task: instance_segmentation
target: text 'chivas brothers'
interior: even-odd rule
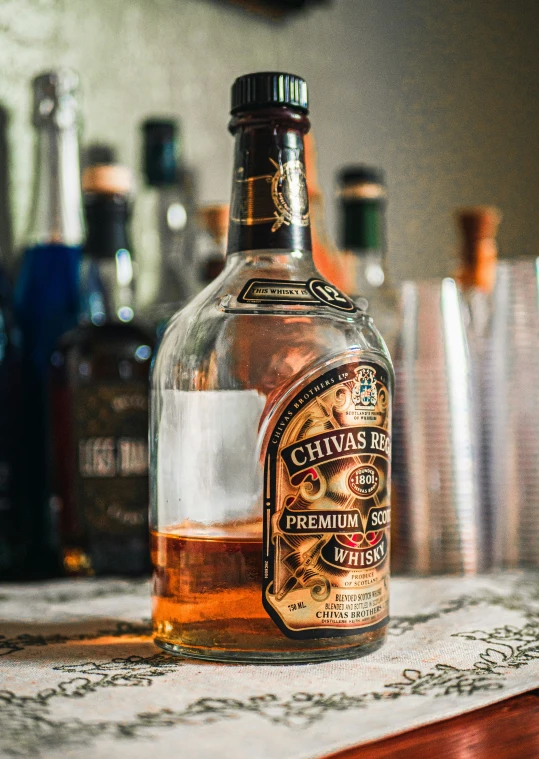
[[[309,127],[306,83],[298,77],[274,72],[241,76],[233,85],[230,129],[236,142],[226,270],[171,322],[160,345],[152,376],[151,435],[153,602],[155,641],[164,649],[187,656],[226,661],[265,662],[299,662],[358,656],[374,649],[384,640],[388,619],[392,365],[384,343],[369,317],[313,268],[303,139]]]

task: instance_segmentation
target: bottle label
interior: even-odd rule
[[[290,401],[271,427],[266,437],[264,511],[264,565],[263,602],[265,609],[284,634],[291,638],[304,639],[352,635],[381,628],[388,622],[391,428],[391,400],[387,370],[377,363],[360,361],[339,365],[311,380]]]
[[[243,251],[267,249],[278,250],[311,250],[310,213],[304,159],[303,141],[299,133],[288,131],[275,136],[271,128],[265,135],[258,135],[254,143],[247,138],[237,145],[233,183],[227,249],[228,253]]]
[[[305,169],[301,160],[289,160],[281,164],[270,158],[270,172],[255,176],[245,177],[243,168],[237,170],[230,218],[233,222],[243,225],[272,224],[271,231],[276,232],[283,225],[295,224],[301,226],[308,226],[310,221]]]
[[[148,498],[148,461],[147,438],[148,412],[147,389],[143,383],[132,382],[119,385],[112,383],[80,388],[75,399],[78,458],[78,485],[80,514],[90,534],[103,533],[110,535],[144,535],[147,528]]]
[[[356,313],[359,309],[352,301],[333,285],[321,279],[313,278],[307,281],[274,280],[273,279],[252,279],[247,282],[238,296],[239,303],[302,305],[320,305],[329,306],[348,313]]]

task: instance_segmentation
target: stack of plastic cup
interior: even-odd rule
[[[404,282],[401,294],[401,332],[395,354],[396,384],[393,443],[393,515],[392,519],[393,565],[397,572],[417,574],[446,573],[474,573],[483,568],[485,562],[484,541],[484,516],[481,503],[478,454],[478,435],[472,376],[461,298],[454,279],[432,281]]]
[[[484,381],[487,388],[488,410],[485,421],[488,459],[489,499],[493,529],[493,562],[497,567],[539,566],[539,284],[538,259],[531,258],[526,260],[506,261],[499,264],[493,300],[493,313]]]

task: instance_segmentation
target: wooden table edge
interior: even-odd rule
[[[443,759],[539,759],[539,689],[535,689],[459,715],[441,720],[371,742],[349,747],[327,755],[323,759],[390,759],[433,759],[443,755]]]

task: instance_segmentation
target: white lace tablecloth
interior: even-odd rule
[[[506,574],[474,578],[396,579],[392,581],[392,620],[387,645],[364,659],[298,666],[235,666],[190,662],[161,653],[150,640],[148,583],[107,580],[62,581],[32,586],[0,585],[0,757],[56,757],[84,759],[137,758],[181,759],[308,759],[462,713],[539,686],[539,576],[526,574]]]

